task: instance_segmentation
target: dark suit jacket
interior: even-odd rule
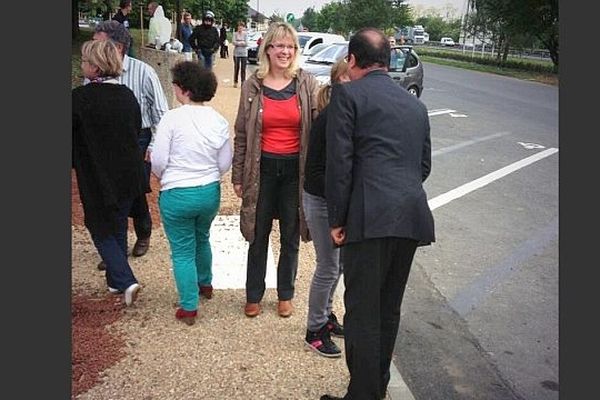
[[[435,241],[433,218],[422,183],[428,177],[431,167],[431,149],[429,120],[426,108],[423,103],[395,83],[385,71],[375,70],[358,80],[334,86],[328,111],[327,130],[326,196],[328,204],[329,222],[331,227],[345,226],[346,243],[375,238],[390,237],[411,238],[425,245]]]

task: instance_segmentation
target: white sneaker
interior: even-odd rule
[[[123,293],[118,289],[110,287],[108,287],[108,291],[112,294],[116,294]]]
[[[125,304],[128,306],[132,306],[135,301],[137,297],[137,295],[140,289],[141,288],[139,284],[135,283],[131,285],[125,290],[124,299],[125,297]]]

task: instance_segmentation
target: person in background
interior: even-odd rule
[[[325,196],[326,136],[327,109],[332,85],[350,81],[347,74],[348,64],[342,58],[332,66],[330,83],[320,89],[318,96],[318,103],[317,107],[319,114],[312,125],[310,133],[306,158],[304,189],[302,194],[305,217],[315,250],[316,256],[316,267],[313,275],[309,293],[309,303],[305,344],[308,348],[325,357],[341,357],[341,349],[332,341],[331,336],[343,337],[344,331],[332,309],[334,294],[342,272],[342,268],[340,264],[339,248],[332,246],[328,221],[327,203]]]
[[[166,17],[162,6],[155,2],[150,2],[147,7],[148,13],[151,17],[149,22],[148,35],[148,46],[154,47],[158,50],[164,49],[164,45],[170,41],[172,30],[172,26],[170,20]]]
[[[392,47],[396,45],[396,40],[394,36],[388,36],[388,41],[390,45],[390,47]]]
[[[152,147],[152,128],[158,124],[163,115],[168,109],[168,104],[157,74],[151,66],[140,60],[127,56],[128,47],[131,41],[130,33],[123,25],[116,21],[103,21],[97,25],[93,36],[94,40],[111,40],[121,52],[123,69],[122,73],[118,78],[119,83],[123,84],[132,90],[138,102],[142,117],[142,126],[138,136],[139,147],[145,156],[146,174],[145,173],[147,191],[150,192],[150,172],[151,168],[149,154]],[[134,200],[130,214],[132,218],[137,239],[132,250],[132,255],[137,258],[147,253],[150,243],[150,238],[152,231],[152,222],[146,195],[143,193]],[[106,267],[102,261],[97,268],[102,270]]]
[[[214,13],[207,11],[203,17],[201,24],[194,27],[192,34],[189,39],[192,48],[197,52],[199,60],[201,60],[203,66],[211,71],[213,64],[213,58],[214,54],[219,47],[219,31],[213,26],[214,20]]]
[[[227,39],[227,31],[228,27],[226,23],[223,23],[219,31],[220,54],[220,58],[227,58],[227,43],[226,45]]]
[[[247,54],[248,36],[243,22],[239,22],[236,31],[233,35],[233,40],[234,50],[233,54],[234,60],[234,80],[233,86],[237,89],[239,80],[243,83],[246,79]]]
[[[192,24],[192,15],[188,12],[183,12],[183,22],[180,27],[183,46],[183,53],[191,53],[193,50],[190,44],[189,39],[192,33],[194,27]]]
[[[127,260],[127,217],[134,199],[144,193],[145,186],[143,157],[136,140],[141,128],[141,115],[139,105],[132,91],[116,79],[122,72],[122,57],[117,48],[111,41],[87,41],[81,47],[81,69],[89,83],[72,90],[72,166],[75,170],[79,192],[84,212],[84,222],[91,235],[92,241],[106,265],[106,282],[110,293],[124,293],[125,305],[130,306],[135,302],[140,286]]]
[[[236,195],[242,199],[240,214],[240,228],[244,237],[249,243],[247,266],[245,316],[255,317],[261,313],[260,303],[264,295],[267,258],[267,254],[273,219],[278,218],[280,230],[280,251],[277,269],[278,314],[282,317],[289,317],[293,311],[292,301],[298,263],[299,238],[309,240],[300,194],[304,179],[305,154],[312,121],[316,116],[318,83],[315,77],[298,67],[298,36],[294,28],[286,23],[274,23],[268,31],[259,54],[260,66],[242,85],[238,110],[235,123],[234,156],[232,171],[232,182]]]
[[[205,104],[214,97],[217,87],[217,79],[213,72],[202,67],[197,62],[185,61],[177,64],[171,70],[175,96],[182,106],[167,112],[158,125],[154,147],[151,156],[153,173],[159,178],[161,186],[159,201],[160,212],[166,234],[170,244],[174,275],[179,295],[179,306],[174,317],[189,325],[193,324],[197,315],[200,293],[209,299],[213,296],[212,277],[212,255],[208,232],[220,206],[220,179],[231,166],[232,152],[229,137],[229,126],[227,120],[211,107]]]
[[[418,245],[429,244],[435,240],[433,218],[422,183],[429,177],[431,166],[431,144],[428,111],[423,103],[396,84],[387,72],[390,56],[390,45],[383,32],[375,28],[363,28],[350,38],[348,49],[348,72],[351,82],[333,87],[327,116],[326,139],[326,180],[325,189],[332,240],[338,246],[342,246],[345,291],[344,298],[345,309],[344,326],[345,353],[350,379],[345,399],[378,400],[385,398],[390,376],[390,367],[401,315],[401,305],[413,258]],[[339,399],[330,395],[323,395],[320,400]]]
[[[112,19],[117,21],[121,23],[129,30],[130,26],[129,17],[128,15],[132,12],[132,0],[121,0],[119,5],[119,9]],[[128,54],[129,57],[135,57],[135,53],[133,45],[133,36],[129,47]]]

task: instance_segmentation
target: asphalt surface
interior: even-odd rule
[[[418,249],[403,305],[403,315],[395,355],[395,364],[416,399],[558,399],[558,91],[557,87],[500,76],[426,63],[423,100],[430,113],[433,159],[432,173],[425,185],[429,200],[444,198],[448,192],[463,187],[457,194],[434,209],[437,243]],[[474,182],[481,182],[473,189],[465,188]]]

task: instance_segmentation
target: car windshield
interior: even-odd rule
[[[308,60],[308,62],[332,64],[347,54],[348,47],[347,44],[342,43],[340,44],[332,44],[311,56]]]
[[[312,36],[302,35],[298,35],[299,45],[300,48],[304,48],[304,46],[308,41],[311,37]]]

